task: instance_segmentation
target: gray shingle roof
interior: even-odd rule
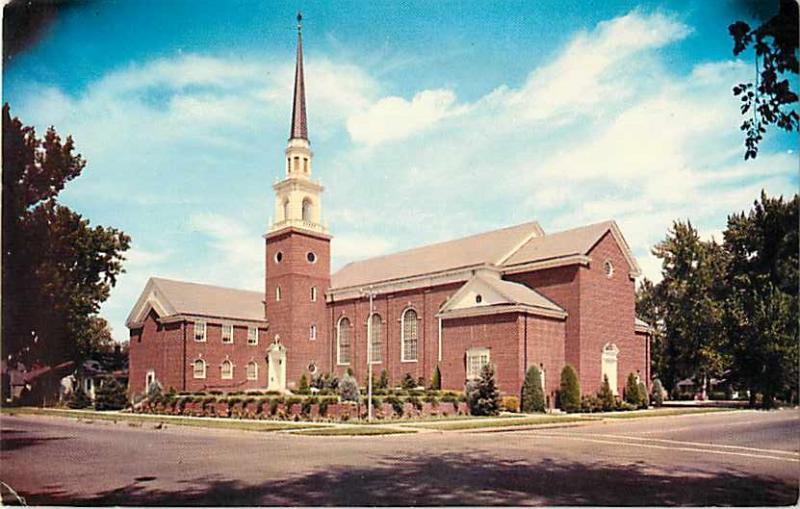
[[[265,320],[263,299],[265,295],[261,292],[235,289],[210,285],[154,277],[150,279],[163,298],[176,314],[187,314],[214,317],[220,317],[247,320]]]

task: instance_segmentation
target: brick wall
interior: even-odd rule
[[[523,356],[522,363],[522,372],[526,374],[528,367],[535,366],[545,370],[545,378],[544,391],[547,398],[547,402],[550,407],[555,406],[555,392],[559,389],[560,379],[560,372],[565,363],[565,340],[566,320],[526,315],[521,318],[521,333],[523,337],[523,347],[527,344],[527,356]],[[527,341],[524,339],[527,334]]]
[[[129,359],[129,384],[128,389],[130,394],[143,393],[146,389],[146,375],[148,371],[153,370],[158,381],[166,388],[172,386],[179,389],[183,383],[181,368],[183,349],[183,327],[181,323],[159,324],[157,315],[151,310],[141,328],[130,330]]]

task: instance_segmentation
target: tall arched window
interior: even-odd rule
[[[247,372],[246,372],[248,380],[258,380],[258,364],[254,361],[250,361],[247,365]]]
[[[417,314],[415,310],[409,308],[403,313],[402,317],[401,344],[402,342],[401,357],[401,361],[417,361],[417,345],[418,341],[417,328]]]
[[[287,198],[283,203],[283,220],[288,220],[289,218],[289,201]]]
[[[343,317],[338,321],[337,332],[337,364],[346,365],[350,363],[351,351],[351,330],[350,319]]]
[[[371,336],[370,339],[370,361],[373,363],[382,363],[382,332],[383,324],[381,316],[375,313],[371,316],[370,331]]]
[[[233,372],[234,368],[232,362],[228,360],[224,360],[221,365],[221,379],[233,379]]]
[[[603,348],[601,359],[601,382],[603,377],[607,377],[611,389],[615,396],[618,392],[617,381],[617,359],[619,351],[618,347],[615,344],[607,343]]]
[[[193,377],[196,379],[202,379],[206,378],[206,364],[204,360],[200,359],[194,361],[193,366]]]
[[[302,217],[303,221],[311,221],[311,212],[312,204],[310,199],[305,198],[302,203]]]

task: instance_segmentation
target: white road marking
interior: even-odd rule
[[[740,456],[750,458],[765,459],[800,463],[800,458],[790,458],[782,456],[773,456],[771,455],[729,451],[723,451],[712,449],[706,449],[690,447],[681,447],[627,442],[597,439],[581,436],[564,434],[546,433],[532,433],[537,436],[553,438],[564,438],[572,440],[604,444],[617,445],[621,445],[644,448],[702,453],[707,454],[727,455]]]
[[[752,447],[697,442],[681,441],[668,439],[650,438],[613,434],[593,434],[591,436],[620,439],[656,442],[668,443],[692,446],[709,447],[732,449],[760,452],[770,454],[784,454],[794,456],[800,458],[800,452],[775,449],[756,448]]]

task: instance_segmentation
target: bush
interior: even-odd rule
[[[384,390],[389,388],[390,383],[388,373],[386,369],[383,369],[380,374],[376,387]]]
[[[522,389],[522,411],[527,413],[532,412],[545,412],[545,402],[544,393],[541,382],[541,372],[536,366],[532,366],[528,370],[526,374]]]
[[[505,411],[512,412],[519,412],[519,399],[515,396],[504,396],[501,400],[501,406]]]
[[[437,406],[439,402],[435,392],[429,392],[427,393],[426,393],[423,399],[425,402],[430,403],[434,406]]]
[[[581,412],[590,413],[598,412],[602,410],[602,405],[600,399],[594,395],[589,394],[587,395],[582,395],[581,400]],[[612,395],[612,402],[614,401]]]
[[[298,387],[296,391],[299,394],[304,395],[309,393],[310,389],[307,377],[305,373],[303,373],[300,378],[298,383]]]
[[[613,411],[616,407],[616,400],[612,391],[610,387],[607,375],[603,375],[603,382],[597,396],[598,401],[600,408],[604,411]]]
[[[402,417],[403,413],[403,403],[396,395],[391,395],[385,398],[385,402],[391,405],[394,411],[397,415]]]
[[[434,370],[432,376],[430,386],[430,390],[441,390],[441,374],[439,366],[437,365]]]
[[[406,402],[411,403],[417,410],[421,410],[423,406],[421,400],[416,396],[409,396],[406,400]]]
[[[567,364],[562,370],[560,380],[559,401],[559,405],[562,410],[569,413],[576,412],[580,409],[581,401],[581,395],[580,384],[576,373],[574,369],[571,365]]]
[[[490,364],[485,364],[481,370],[480,377],[467,383],[465,394],[471,414],[479,416],[484,415],[495,415],[499,414],[500,406],[500,396],[494,380],[494,370]]]
[[[82,388],[83,387],[78,386],[71,394],[69,399],[67,402],[67,406],[72,409],[81,409],[89,407],[91,405],[91,401],[87,394]]]
[[[120,410],[125,408],[128,402],[127,398],[126,389],[113,378],[108,376],[100,385],[96,390],[95,399],[95,410]]]
[[[640,400],[639,403],[639,408],[647,409],[649,405],[649,400],[646,385],[641,380],[638,384],[638,391]]]
[[[655,378],[652,385],[652,394],[651,399],[654,405],[654,406],[658,407],[662,406],[663,402],[664,389],[659,379]]]
[[[417,387],[417,383],[414,379],[410,373],[406,373],[403,378],[401,382],[401,388],[407,390],[411,390]]]
[[[629,373],[626,384],[625,388],[624,397],[625,402],[637,408],[640,404],[641,398],[639,394],[639,386],[636,375],[632,373]]]
[[[351,401],[358,402],[360,397],[358,384],[352,376],[346,374],[341,380],[338,385],[338,392],[343,401]]]

